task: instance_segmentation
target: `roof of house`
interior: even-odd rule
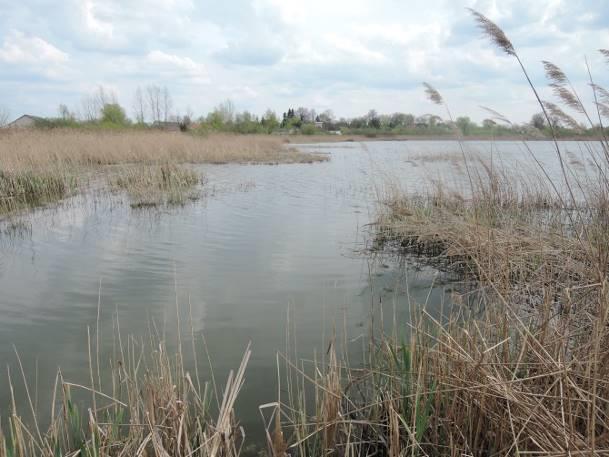
[[[20,120],[24,118],[30,118],[36,121],[44,121],[45,119],[41,117],[33,115],[25,114],[17,118],[8,124],[9,125],[13,124]]]

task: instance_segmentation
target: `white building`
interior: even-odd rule
[[[6,126],[9,128],[30,128],[35,127],[36,123],[44,121],[44,119],[40,117],[26,114],[18,118],[13,121]]]

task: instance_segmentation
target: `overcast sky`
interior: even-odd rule
[[[540,59],[548,59],[563,67],[579,90],[586,90],[586,56],[599,83],[607,84],[609,67],[596,50],[609,47],[609,0],[468,0],[310,0],[299,2],[287,0],[0,0],[0,105],[9,108],[14,118],[23,113],[55,116],[60,102],[77,111],[83,97],[102,85],[113,90],[131,116],[135,87],[152,84],[167,85],[173,97],[176,111],[184,113],[188,106],[198,116],[229,97],[239,110],[249,110],[259,114],[270,108],[280,113],[291,107],[306,106],[320,111],[331,108],[337,116],[353,117],[373,108],[381,112],[439,113],[424,97],[421,82],[430,82],[443,94],[455,115],[468,115],[478,121],[486,116],[478,105],[490,106],[517,121],[528,120],[536,108],[514,61],[493,48],[481,35],[465,7],[473,7],[503,26],[539,84],[545,85]]]

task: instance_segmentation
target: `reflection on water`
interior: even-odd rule
[[[223,380],[228,370],[236,367],[247,344],[252,341],[253,353],[239,405],[241,416],[251,437],[260,426],[257,405],[275,400],[275,353],[285,349],[288,310],[299,354],[308,358],[314,349],[321,351],[334,328],[345,328],[354,343],[367,332],[370,312],[382,313],[386,326],[394,320],[405,327],[413,303],[425,303],[433,315],[448,303],[441,285],[430,290],[436,272],[390,261],[376,262],[358,253],[367,243],[365,226],[373,220],[378,196],[388,180],[409,191],[422,192],[430,177],[440,176],[460,186],[464,181],[460,164],[452,160],[420,160],[420,155],[455,153],[456,145],[450,142],[382,142],[314,146],[315,150],[331,154],[330,162],[306,165],[254,166],[229,165],[204,167],[209,182],[208,197],[180,208],[134,211],[118,197],[85,196],[57,208],[38,211],[21,222],[5,222],[0,237],[0,366],[15,365],[13,343],[21,355],[29,378],[38,382],[37,404],[48,404],[55,372],[60,365],[66,378],[85,382],[87,378],[87,326],[95,327],[99,303],[103,361],[112,353],[113,313],[118,313],[122,331],[144,337],[151,321],[163,329],[167,341],[175,341],[176,305],[184,323],[192,317],[194,332],[204,332],[217,377]],[[506,143],[495,149],[496,159],[517,167],[514,157],[527,160],[518,143]],[[0,388],[0,409],[4,416],[8,402],[8,388]],[[539,142],[537,149],[552,163],[550,146]],[[473,143],[469,147],[488,155],[489,143]],[[5,387],[6,375],[2,371],[0,385]]]

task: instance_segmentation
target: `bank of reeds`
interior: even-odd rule
[[[285,146],[283,138],[264,135],[236,135],[216,134],[203,137],[179,133],[151,131],[86,131],[68,129],[64,130],[7,130],[0,132],[0,214],[7,213],[60,200],[76,189],[76,177],[92,170],[108,171],[107,165],[123,165],[129,169],[134,166],[196,164],[250,163],[255,164],[306,163],[327,160],[327,156],[303,152]],[[114,172],[115,166],[109,171]]]
[[[141,131],[124,131],[118,132],[106,131],[90,132],[69,129],[48,131],[44,130],[10,131],[0,135],[0,156],[3,168],[12,169],[20,167],[24,164],[35,165],[41,167],[59,164],[70,166],[110,165],[140,163],[208,163],[219,164],[232,162],[273,164],[280,163],[308,163],[325,158],[285,148],[283,138],[264,135],[240,135],[214,134],[207,136],[198,136],[173,132]]]
[[[584,178],[568,167],[564,148],[555,141],[555,160],[560,166],[560,177],[552,177],[525,142],[523,148],[539,166],[526,177],[500,171],[470,155],[463,143],[460,150],[468,184],[462,193],[438,185],[423,196],[390,194],[378,225],[377,240],[380,246],[387,245],[460,275],[474,290],[468,288],[441,322],[424,310],[414,314],[407,337],[402,340],[397,334],[372,338],[365,362],[354,366],[347,353],[339,356],[333,343],[322,361],[313,362],[313,368],[286,358],[288,394],[265,407],[274,411],[268,429],[269,450],[272,455],[349,455],[416,456],[420,455],[475,456],[530,455],[609,455],[609,178],[609,145],[602,129],[609,93],[590,80],[596,106],[588,112],[565,75],[555,64],[543,62],[552,88],[565,107],[585,118],[598,132],[597,140],[584,146],[592,166]],[[529,76],[517,52],[505,33],[485,16],[472,12],[477,23],[497,47],[515,60],[530,83]],[[557,105],[540,99],[536,87],[530,86],[553,133],[558,124],[577,126],[578,122]],[[426,91],[432,102],[444,106],[451,123],[451,113],[439,92],[427,84]],[[510,121],[489,109],[499,122]],[[591,119],[598,119],[601,125],[598,129]]]

